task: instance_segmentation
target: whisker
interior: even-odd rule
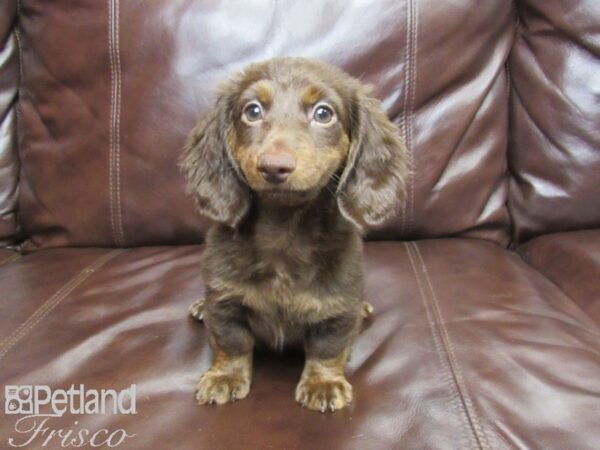
[[[344,197],[349,200],[351,200],[350,199],[346,193],[342,190],[338,190],[332,191],[331,187],[328,183],[326,186],[328,190],[332,195],[336,196],[338,195]],[[329,179],[335,181],[338,186],[341,181],[341,176],[336,173],[332,173],[329,177]]]
[[[337,195],[336,192],[334,192],[328,184],[326,185],[325,186],[325,187],[329,193],[333,195],[335,197]]]

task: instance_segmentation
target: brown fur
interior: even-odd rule
[[[406,172],[404,148],[398,136],[397,130],[365,87],[339,69],[317,61],[300,58],[279,58],[251,65],[222,85],[215,108],[200,119],[185,147],[181,165],[201,213],[216,222],[207,235],[202,267],[207,296],[201,309],[195,303],[193,313],[204,317],[215,357],[212,366],[197,384],[197,397],[200,403],[221,403],[246,396],[251,376],[251,356],[255,343],[263,343],[279,349],[288,344],[302,344],[306,353],[306,364],[295,398],[310,409],[333,410],[344,408],[352,399],[352,389],[344,377],[344,368],[352,342],[369,307],[363,302],[362,249],[361,232],[368,226],[379,225],[394,214],[402,195]],[[273,185],[257,168],[259,159],[266,154],[279,154],[294,158],[295,169],[282,184]],[[325,125],[312,119],[312,108],[324,101],[335,113],[335,119]],[[257,122],[244,115],[246,105],[259,101],[264,115]]]

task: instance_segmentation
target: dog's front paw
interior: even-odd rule
[[[309,409],[322,412],[339,410],[349,405],[352,401],[352,387],[348,381],[342,376],[338,376],[331,379],[313,378],[309,377],[300,381],[296,388],[295,399],[300,403]]]
[[[250,378],[241,372],[233,373],[225,373],[208,369],[209,370],[202,375],[196,386],[196,398],[199,404],[223,404],[245,398],[248,394],[250,389]]]

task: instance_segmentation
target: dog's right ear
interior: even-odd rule
[[[249,209],[251,196],[250,192],[229,150],[234,143],[234,136],[231,101],[225,95],[221,95],[217,102],[216,107],[203,115],[191,133],[185,145],[179,164],[188,182],[188,190],[194,197],[201,214],[212,220],[232,227],[236,227]]]

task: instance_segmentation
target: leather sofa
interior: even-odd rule
[[[121,429],[128,435],[116,448],[155,449],[596,449],[600,447],[600,4],[597,0],[471,0],[455,1],[419,0],[270,2],[89,0],[4,0],[0,7],[0,379],[3,385],[121,390],[136,384],[136,414],[65,414],[47,419],[44,433],[7,410],[0,417],[1,448],[63,448],[79,432],[88,448]],[[366,298],[375,305],[374,319],[357,339],[347,373],[356,397],[351,408],[330,415],[311,412],[294,403],[293,393],[303,365],[301,354],[258,354],[252,391],[246,400],[221,407],[198,406],[193,397],[195,381],[211,360],[202,325],[188,317],[187,306],[204,294],[199,264],[206,223],[197,213],[176,164],[181,145],[199,115],[212,105],[214,85],[247,63],[277,55],[303,55],[330,61],[372,85],[391,118],[400,125],[413,173],[398,219],[365,237]],[[12,393],[2,388],[4,405]]]

